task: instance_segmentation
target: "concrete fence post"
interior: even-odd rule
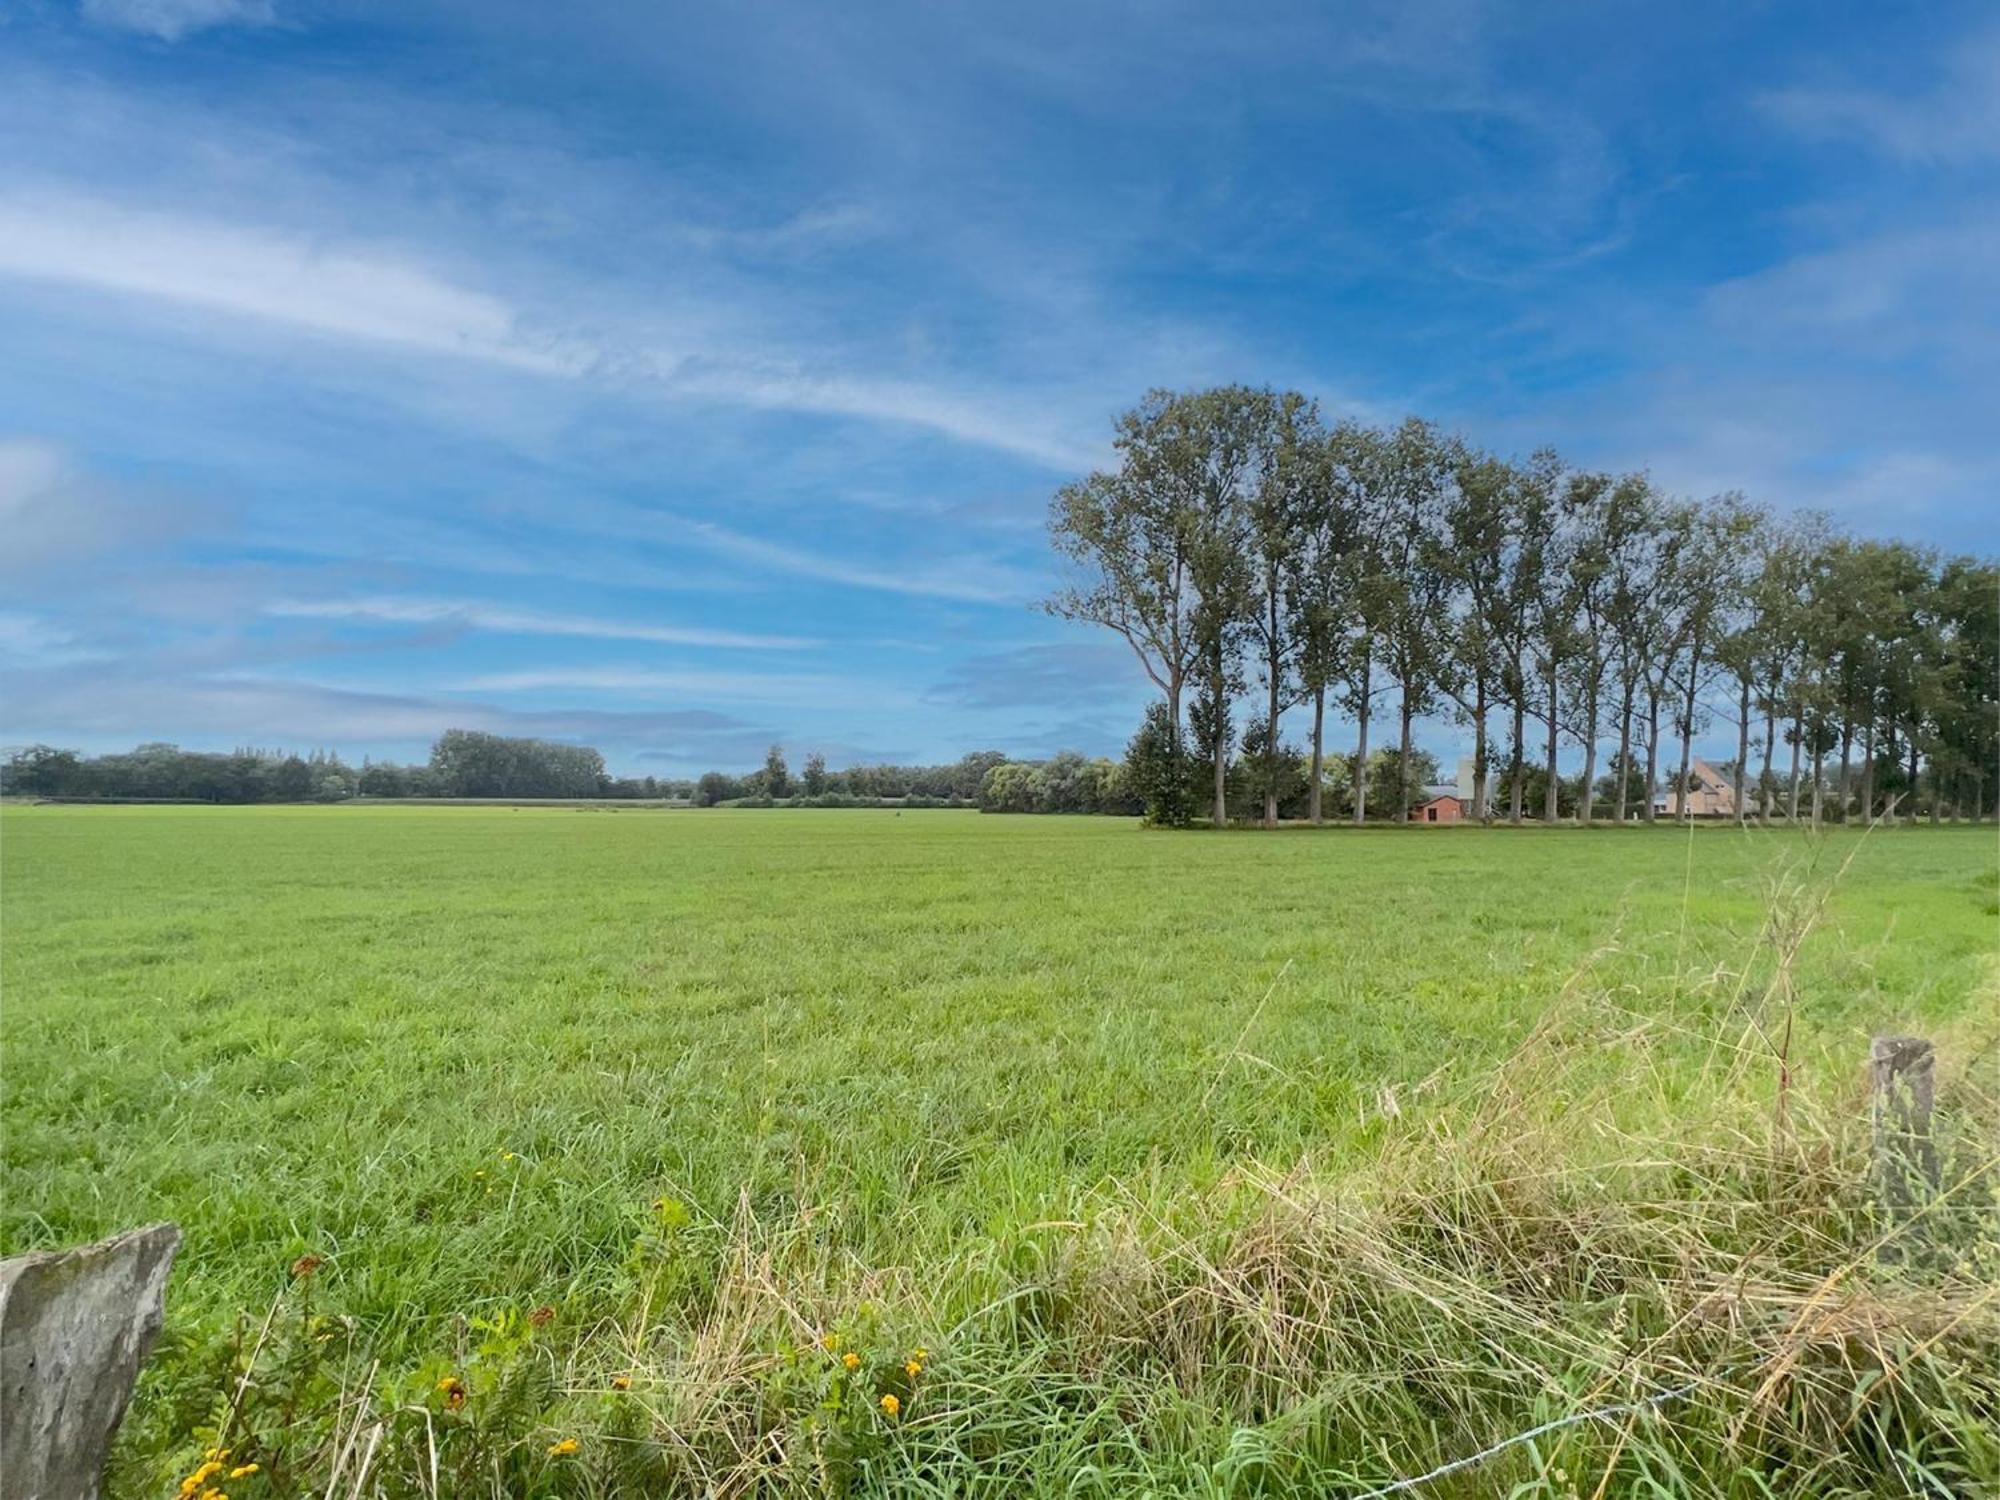
[[[69,1251],[28,1253],[0,1261],[0,1500],[96,1500],[101,1493],[107,1455],[138,1375],[162,1323],[165,1285],[181,1236],[176,1226],[162,1223]]]

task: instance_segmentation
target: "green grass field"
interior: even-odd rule
[[[2000,1286],[1987,1194],[1996,952],[1996,846],[1991,828],[1875,832],[1386,830],[1172,835],[1116,820],[895,813],[377,808],[9,808],[0,819],[4,909],[5,1251],[66,1244],[162,1218],[185,1228],[165,1338],[126,1427],[119,1491],[165,1494],[215,1440],[263,1466],[231,1493],[462,1493],[1357,1494],[1577,1409],[1697,1381],[1673,1406],[1524,1444],[1421,1494],[1969,1494],[2000,1482],[1992,1340]],[[1871,1032],[1933,1035],[1944,1053],[1949,1247],[1878,1267],[1859,1076]]]

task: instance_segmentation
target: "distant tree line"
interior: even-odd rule
[[[354,798],[586,798],[686,800],[693,792],[692,781],[610,777],[597,750],[561,743],[452,729],[437,739],[428,764],[409,766],[366,761],[357,769],[326,750],[305,755],[254,749],[220,753],[185,750],[171,744],[149,743],[126,753],[90,757],[37,744],[15,752],[0,767],[0,790],[10,795],[109,800],[151,800],[232,803],[342,801]]]
[[[742,776],[713,770],[696,779],[611,777],[598,750],[564,743],[452,729],[437,738],[427,763],[412,765],[365,761],[357,768],[324,749],[305,756],[252,748],[217,754],[150,742],[130,752],[93,757],[37,744],[16,751],[0,764],[0,793],[70,799],[236,803],[338,801],[353,799],[590,799],[679,801],[701,806],[909,806],[972,807],[980,804],[990,772],[1018,764],[999,751],[980,751],[941,765],[863,765],[832,771],[821,754],[810,755],[798,776],[789,769],[782,746],[772,745],[761,768]],[[1034,810],[1112,810],[1073,790],[1114,765],[1066,755],[1028,768],[1053,767],[1054,805]],[[1072,776],[1071,763],[1089,770]]]
[[[1528,816],[1574,817],[1655,818],[1655,792],[1689,787],[1693,738],[1718,723],[1736,731],[1731,769],[1739,818],[1871,818],[1893,805],[1909,815],[1984,817],[2000,775],[2000,569],[1991,561],[1843,535],[1817,514],[1771,515],[1732,494],[1697,502],[1667,494],[1646,474],[1577,470],[1548,450],[1510,461],[1414,418],[1392,429],[1323,421],[1313,402],[1297,393],[1233,387],[1190,393],[1155,392],[1116,423],[1117,466],[1062,488],[1051,505],[1051,539],[1076,576],[1047,606],[1058,616],[1106,626],[1127,641],[1161,696],[1127,752],[1128,786],[1155,822],[1186,823],[1200,810],[1222,823],[1246,793],[1267,824],[1296,802],[1318,823],[1345,761],[1346,816],[1401,815],[1423,792],[1413,721],[1445,712],[1472,730],[1476,807],[1516,823]],[[1387,714],[1394,734],[1393,784],[1379,787],[1370,737]],[[1328,708],[1354,727],[1351,756],[1327,756]],[[1308,749],[1284,744],[1285,714],[1306,711]],[[1582,752],[1582,773],[1565,780],[1558,764],[1565,749]]]
[[[782,746],[772,745],[761,768],[741,775],[718,771],[706,772],[692,784],[692,801],[697,805],[844,807],[879,805],[954,807],[976,805],[988,772],[1009,759],[1000,751],[973,752],[952,763],[933,765],[861,765],[839,770],[829,769],[824,756],[813,752],[796,775],[790,768]]]

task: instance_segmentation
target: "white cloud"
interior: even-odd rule
[[[533,347],[520,333],[515,311],[495,297],[460,287],[403,258],[384,250],[321,244],[256,228],[140,211],[85,198],[0,195],[0,274],[75,285],[283,324],[312,333],[483,360],[544,374],[571,374],[581,368],[578,359]]]
[[[668,383],[679,391],[754,406],[898,423],[930,430],[964,443],[1012,453],[1056,469],[1083,469],[1103,458],[1100,452],[1071,440],[1045,418],[988,395],[964,396],[930,385],[852,377],[816,375],[800,366],[770,365],[678,372]]]
[[[93,198],[0,191],[0,274],[217,313],[338,340],[481,362],[540,377],[606,380],[664,397],[899,424],[1066,470],[1089,464],[1094,451],[1070,440],[1045,408],[985,391],[952,391],[923,383],[875,378],[826,368],[827,363],[735,341],[688,349],[628,346],[554,324],[538,328],[525,311],[498,295],[464,286],[401,249],[318,239],[253,225],[138,209]]]
[[[59,447],[31,439],[0,440],[0,577],[15,581],[46,581],[54,574],[97,563],[113,553],[135,553],[195,529],[210,518],[211,506],[171,493],[140,494],[79,470]]]
[[[265,607],[264,614],[278,617],[455,627],[502,633],[625,640],[687,646],[765,650],[802,650],[823,644],[814,638],[757,634],[705,628],[618,621],[466,601],[380,596],[350,599],[277,601]]]
[[[81,11],[86,19],[98,25],[142,32],[172,43],[189,34],[223,25],[263,26],[276,20],[271,0],[83,0]]]
[[[1957,352],[1983,361],[1992,358],[1991,319],[2000,312],[2000,285],[1992,271],[2000,261],[2000,213],[1967,205],[1949,223],[1895,229],[1798,256],[1763,271],[1718,285],[1708,293],[1708,318],[1715,328],[1744,343],[1805,353],[1829,348],[1848,361],[1877,361],[1900,352]]]
[[[763,540],[707,521],[681,521],[681,536],[716,553],[772,571],[879,591],[972,603],[1002,604],[1027,602],[1043,585],[1043,579],[979,556],[931,561],[909,566],[872,566]]]
[[[0,440],[0,520],[11,528],[34,499],[55,487],[63,472],[62,456],[53,445],[27,440]]]
[[[1032,644],[965,659],[953,664],[927,694],[927,700],[936,704],[979,709],[1004,710],[1097,707],[1151,695],[1152,690],[1127,645],[1115,640],[1079,639]]]
[[[1926,163],[1962,163],[2000,156],[2000,29],[1973,34],[1943,60],[1941,75],[1930,90],[1905,96],[1847,84],[1805,85],[1773,91],[1759,101],[1770,117],[1803,138],[1822,142],[1858,142],[1902,161]]]
[[[686,670],[655,670],[592,666],[481,674],[450,684],[451,690],[473,693],[538,693],[567,691],[617,694],[626,697],[669,695],[696,697],[709,701],[799,707],[834,708],[912,706],[918,700],[907,692],[876,682],[830,674],[759,674]]]
[[[649,709],[524,709],[420,692],[372,691],[303,680],[242,674],[181,674],[119,666],[7,671],[0,679],[0,694],[9,705],[7,732],[11,739],[74,743],[86,740],[105,747],[156,737],[214,749],[246,744],[280,747],[394,745],[417,755],[445,728],[458,727],[569,739],[606,746],[668,742],[675,758],[713,764],[745,759],[773,741],[775,730],[703,708]]]
[[[82,647],[73,632],[39,615],[18,611],[0,611],[0,658],[31,666],[53,666],[83,661],[102,659],[103,653]]]

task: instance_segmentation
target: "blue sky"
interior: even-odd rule
[[[1123,647],[1032,608],[1055,581],[1042,527],[1051,491],[1107,454],[1110,417],[1148,388],[1240,380],[1297,385],[1339,414],[1432,416],[1503,452],[1553,443],[1581,464],[1648,467],[1673,488],[1824,508],[1853,529],[1990,552],[2000,452],[2000,19],[1986,6],[1603,4],[1164,5],[340,3],[335,0],[31,0],[0,12],[0,736],[109,749],[149,737],[418,758],[448,724],[589,740],[628,773],[750,766],[772,739],[832,759],[949,759],[968,749],[1118,751],[1147,694]]]

